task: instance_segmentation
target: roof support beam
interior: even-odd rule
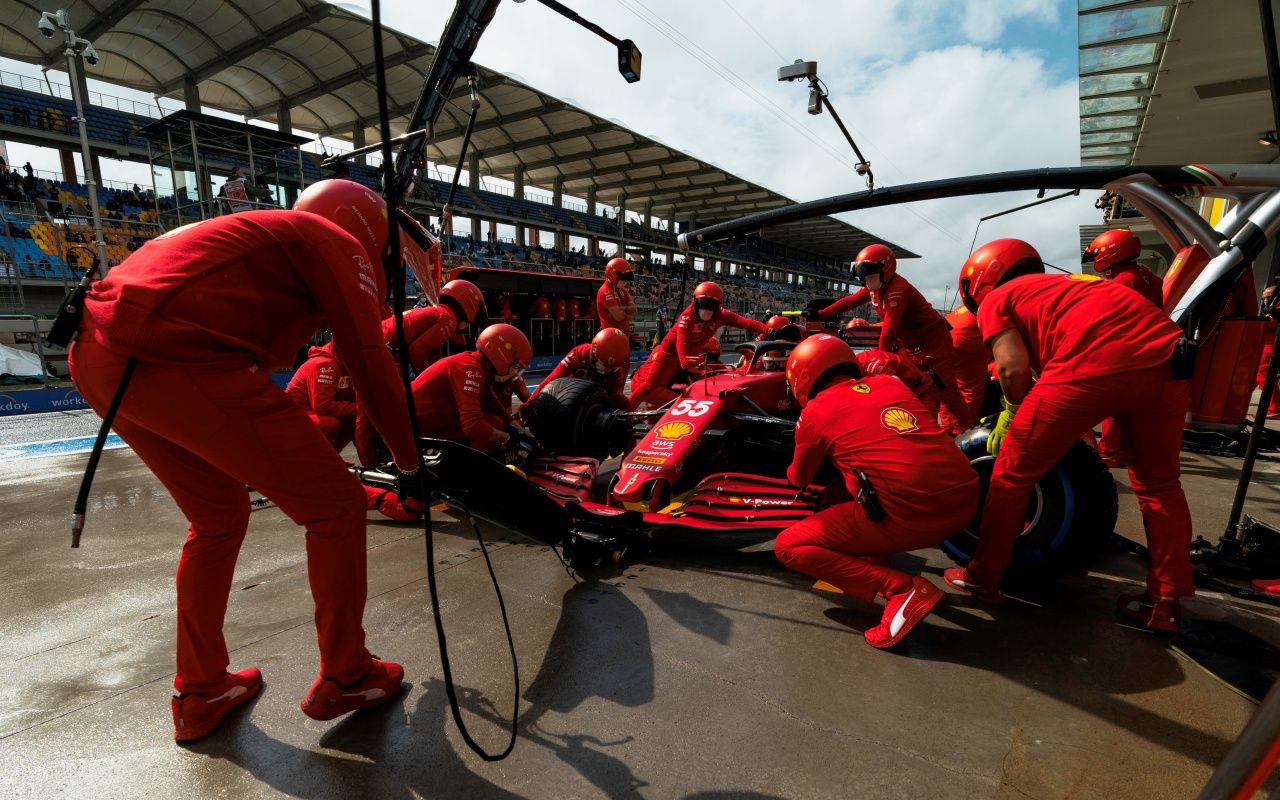
[[[672,151],[664,145],[655,142],[651,145],[647,145],[636,142],[595,150],[591,149],[554,158],[525,163],[525,169],[529,172],[556,166],[566,166],[590,159],[609,156],[652,147],[658,147],[668,151],[668,160],[679,160],[678,156],[672,155]],[[548,144],[567,141],[571,137],[559,136]]]
[[[259,36],[247,41],[225,52],[221,55],[192,69],[190,73],[198,81],[208,78],[227,68],[235,65],[245,58],[265,48],[275,44],[284,38],[306,28],[315,22],[329,15],[334,7],[328,4],[320,4],[264,32]],[[166,94],[176,89],[183,79],[178,78],[160,87],[157,94]]]

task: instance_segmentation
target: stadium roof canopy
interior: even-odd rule
[[[1257,0],[1218,0],[1191,4],[1174,0],[1079,0],[1081,159],[1083,165],[1157,164],[1207,162],[1228,164],[1274,162],[1280,147],[1259,145],[1258,138],[1274,128]]]
[[[181,98],[188,79],[197,82],[202,104],[255,119],[277,121],[287,108],[292,127],[352,141],[356,128],[365,129],[368,141],[375,141],[377,112],[371,24],[361,16],[320,0],[70,0],[64,5],[78,34],[92,42],[102,59],[86,71],[94,78],[158,95]],[[593,185],[598,200],[641,212],[648,206],[655,215],[712,222],[793,203],[790,199],[533,88],[508,75],[480,68],[482,104],[472,140],[483,173],[513,180],[522,167],[526,184],[585,197]],[[389,30],[383,39],[394,131],[400,134],[421,91],[434,46]],[[826,218],[769,230],[768,239],[837,260],[850,260],[862,246],[881,240],[845,222]],[[10,0],[19,11],[0,20],[0,54],[57,69],[63,57],[60,40],[42,38],[35,25],[46,2]],[[438,163],[456,163],[469,107],[465,85],[460,83],[438,126],[427,157]],[[915,256],[892,244],[899,257]]]

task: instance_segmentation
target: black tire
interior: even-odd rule
[[[626,443],[618,441],[621,433],[618,425],[613,422],[612,405],[607,392],[599,383],[583,378],[559,378],[542,387],[526,412],[527,425],[542,446],[559,455],[582,456],[601,459],[622,449]]]
[[[1110,542],[1118,514],[1118,497],[1116,484],[1109,470],[1093,450],[1077,441],[1066,455],[1037,485],[1027,508],[1027,526],[1015,541],[1009,573],[1024,572],[1062,573],[1079,571]],[[989,427],[980,425],[957,440],[980,476],[982,499],[984,503],[994,460],[984,449]],[[975,553],[982,506],[980,502],[978,514],[965,530],[941,543],[942,550],[959,565],[967,564]]]

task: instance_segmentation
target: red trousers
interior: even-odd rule
[[[1262,352],[1256,378],[1256,385],[1258,389],[1262,388],[1270,361],[1272,349],[1272,344],[1268,341]],[[1260,398],[1259,404],[1267,404],[1267,417],[1272,418],[1280,417],[1280,384],[1278,384],[1277,389],[1273,390],[1271,398]],[[1268,329],[1273,332],[1273,327]]]
[[[637,407],[642,401],[658,407],[676,396],[668,387],[680,370],[680,362],[676,357],[659,351],[643,364],[632,379],[630,399],[632,408]]]
[[[953,406],[944,400],[938,417],[942,428],[949,431],[965,431],[977,425],[989,378],[986,358],[976,356],[966,351],[955,351],[953,361],[955,384],[960,400],[960,406]]]
[[[957,386],[957,359],[954,350],[948,341],[946,348],[926,349],[921,351],[921,366],[933,370],[937,375],[942,384],[941,390],[941,401],[947,408],[954,409],[965,408],[965,402]],[[961,427],[958,421],[943,419],[941,425],[951,435],[958,435],[968,428]]]
[[[318,415],[310,411],[305,411],[307,415],[317,427],[337,452],[341,452],[354,439],[355,425],[355,419],[351,417],[339,417]]]
[[[870,521],[861,503],[850,501],[833,505],[786,529],[776,539],[774,550],[779,561],[789,568],[831,584],[850,596],[870,601],[878,594],[885,596],[911,590],[912,577],[889,566],[888,555],[934,546],[962,529],[972,519],[978,504],[978,485],[974,484],[930,497],[929,508],[920,507],[910,520],[888,516],[877,522]]]
[[[246,484],[254,487],[306,530],[307,571],[314,603],[322,675],[343,682],[358,680],[369,669],[370,655],[365,648],[362,619],[366,596],[366,502],[363,489],[301,407],[288,398],[263,371],[249,368],[221,371],[139,362],[113,427],[166,487],[190,524],[177,569],[177,672],[174,684],[178,693],[202,691],[219,685],[230,662],[222,629],[237,556],[247,528],[250,508]],[[105,414],[126,362],[83,332],[71,352],[70,366],[77,388],[98,414]]]
[[[1189,548],[1193,530],[1187,502],[1180,484],[1180,456],[1181,436],[1190,401],[1189,381],[1170,379],[1168,365],[1054,385],[1035,384],[1020,407],[997,456],[984,507],[977,553],[967,568],[981,585],[998,585],[1011,558],[1014,540],[1023,526],[1025,509],[1035,484],[1065,455],[1073,444],[1106,417],[1113,417],[1129,446],[1129,475],[1141,510],[1150,558],[1147,588],[1151,596],[1172,598],[1194,594]],[[1090,502],[1090,498],[1078,498],[1078,502]]]

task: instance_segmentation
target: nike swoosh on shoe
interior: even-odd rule
[[[342,696],[345,697],[360,698],[366,701],[380,699],[387,696],[386,690],[379,688],[365,690],[358,692],[344,692]]]
[[[248,688],[238,685],[232,687],[222,694],[217,697],[207,699],[206,702],[210,704],[216,703],[225,700],[233,700],[249,692]]]

